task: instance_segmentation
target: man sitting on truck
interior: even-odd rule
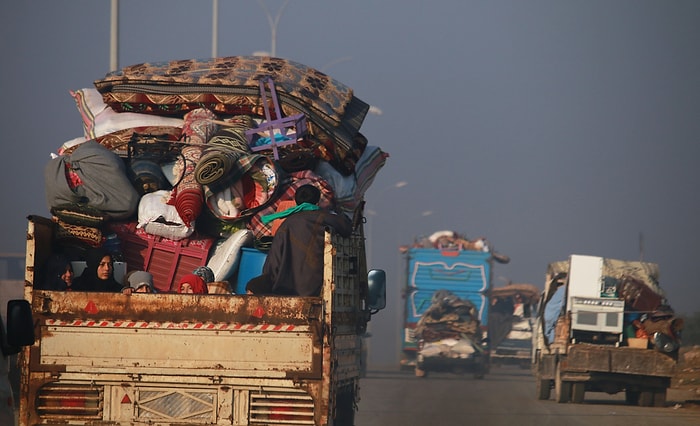
[[[264,263],[261,275],[250,280],[246,287],[248,294],[271,294],[301,296],[319,296],[323,281],[323,266],[324,230],[329,227],[342,236],[347,237],[352,233],[352,222],[345,215],[318,208],[321,192],[315,185],[307,184],[298,188],[295,194],[296,206],[277,214],[286,218],[277,230]]]

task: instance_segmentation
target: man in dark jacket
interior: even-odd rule
[[[317,205],[320,199],[320,190],[312,185],[303,185],[296,190],[295,197],[296,206],[274,216],[286,218],[276,232],[262,270],[262,275],[252,279],[246,287],[247,293],[304,296],[319,296],[323,282],[324,248],[324,230],[329,227],[342,236],[347,237],[352,233],[352,222],[344,215],[321,209]]]

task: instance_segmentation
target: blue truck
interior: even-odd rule
[[[492,285],[492,270],[494,255],[485,246],[477,250],[465,249],[457,247],[410,247],[403,250],[406,268],[405,272],[406,280],[402,295],[405,299],[402,343],[400,363],[402,369],[415,369],[416,376],[423,377],[430,371],[448,371],[460,374],[471,371],[475,378],[483,378],[488,371],[489,355],[486,336],[488,327],[489,295]],[[499,261],[503,262],[503,257],[498,257]]]

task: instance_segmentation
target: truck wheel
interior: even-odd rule
[[[537,398],[540,400],[548,400],[551,395],[551,380],[545,379],[536,379],[536,388]]]
[[[667,389],[663,388],[659,388],[661,389],[655,389],[653,393],[654,393],[653,400],[653,406],[658,407],[664,407],[666,404]]]
[[[334,420],[334,424],[340,426],[354,426],[355,406],[355,396],[354,391],[348,389],[347,391],[341,392],[337,395],[336,408],[336,415]]]
[[[556,367],[555,378],[555,384],[554,388],[555,392],[555,398],[556,402],[561,403],[566,403],[570,401],[571,397],[571,393],[572,383],[567,381],[562,381],[561,376],[560,366],[558,363]]]
[[[626,390],[625,393],[625,400],[628,405],[638,405],[639,403],[640,395],[640,391]]]
[[[645,407],[649,407],[653,405],[654,403],[654,392],[650,390],[646,390],[641,392],[640,393],[639,400],[638,402],[639,406]]]
[[[456,375],[465,375],[467,371],[465,367],[461,366],[456,366],[452,368],[452,373]]]
[[[571,401],[574,403],[579,404],[583,403],[585,395],[585,382],[576,382],[572,384],[572,390]]]

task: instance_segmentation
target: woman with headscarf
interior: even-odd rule
[[[121,292],[123,287],[114,277],[114,271],[113,258],[110,252],[101,248],[97,248],[89,251],[86,255],[86,267],[81,275],[74,280],[73,286],[75,291],[102,292]]]
[[[54,253],[48,260],[46,266],[46,273],[44,282],[42,289],[48,290],[63,291],[72,290],[72,283],[74,274],[70,260],[64,255],[60,253]]]
[[[178,287],[178,293],[187,294],[207,294],[208,292],[207,286],[203,279],[199,275],[193,274],[185,274],[180,280]]]

